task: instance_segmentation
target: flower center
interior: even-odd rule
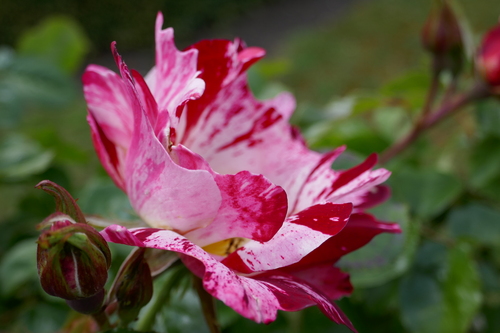
[[[243,238],[236,237],[238,238],[232,238],[217,242],[203,247],[203,249],[209,253],[225,257],[235,251],[246,243],[249,239]]]

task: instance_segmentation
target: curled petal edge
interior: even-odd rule
[[[118,225],[112,225],[101,231],[102,236],[109,242],[135,246],[160,249],[172,251],[187,255],[203,265],[202,273],[203,285],[206,291],[216,298],[220,300],[240,314],[259,323],[269,323],[275,320],[277,315],[277,310],[296,310],[301,307],[294,302],[290,306],[289,298],[304,298],[304,307],[310,305],[311,301],[315,302],[328,317],[338,323],[348,326],[351,330],[355,331],[354,327],[340,309],[324,295],[313,287],[290,275],[284,274],[264,275],[255,278],[238,275],[229,268],[215,259],[208,253],[179,234],[168,230],[148,228],[128,229]]]

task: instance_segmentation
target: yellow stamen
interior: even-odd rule
[[[245,243],[246,243],[247,239],[243,238],[231,238],[208,245],[202,248],[206,251],[212,254],[222,256],[226,256],[230,254],[240,247]]]

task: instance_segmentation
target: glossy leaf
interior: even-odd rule
[[[445,304],[443,316],[441,320],[441,330],[438,332],[451,333],[467,332],[472,321],[481,304],[482,298],[480,287],[479,275],[471,256],[471,248],[465,244],[459,244],[448,251],[447,268],[445,272],[445,277],[441,283],[442,287]]]
[[[4,138],[2,142],[0,142],[0,179],[13,180],[20,180],[29,176],[43,172],[48,168],[54,156],[54,154],[50,151],[45,150],[37,143],[21,135],[12,135]]]
[[[36,239],[29,239],[18,243],[5,254],[0,262],[0,279],[2,282],[0,285],[0,292],[4,295],[11,295],[17,291],[22,287],[28,285],[38,285],[38,280],[36,260],[36,247],[37,249]]]

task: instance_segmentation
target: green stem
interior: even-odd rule
[[[146,311],[144,312],[136,325],[136,329],[139,331],[150,331],[154,326],[157,314],[161,311],[161,309],[169,303],[171,292],[173,288],[179,280],[180,276],[186,273],[179,261],[172,265],[166,273],[170,275],[170,276],[165,277],[165,280],[158,291],[153,297],[152,304],[148,306]]]
[[[439,80],[440,72],[434,72],[434,73],[431,80],[431,85],[428,92],[425,103],[422,110],[419,121],[420,120],[421,121],[428,115],[432,108],[432,106],[437,96],[437,93],[439,89]]]
[[[111,329],[112,327],[109,321],[108,317],[105,312],[105,307],[103,307],[99,312],[92,314],[92,316],[98,325],[100,331],[103,331]]]
[[[193,283],[194,287],[198,294],[202,308],[205,319],[211,333],[220,333],[220,326],[218,322],[216,313],[215,302],[214,298],[204,289],[202,280],[196,276],[193,275]]]

